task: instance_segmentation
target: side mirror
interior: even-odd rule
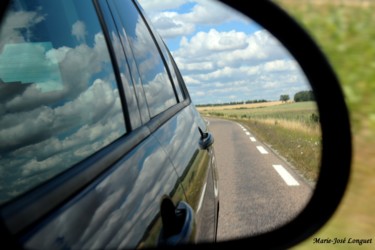
[[[278,248],[282,249],[289,248],[310,236],[322,227],[332,215],[338,206],[343,196],[349,179],[352,147],[350,125],[348,113],[341,88],[335,73],[322,52],[306,32],[288,15],[271,1],[254,1],[248,2],[220,0],[224,3],[241,12],[265,28],[281,42],[299,64],[310,83],[315,96],[320,117],[322,136],[322,148],[321,167],[318,180],[313,195],[303,211],[293,220],[287,224],[273,231],[242,239],[218,243],[219,247],[261,246],[266,249]]]
[[[302,211],[292,220],[272,230],[256,234],[248,237],[219,242],[215,246],[226,248],[238,248],[244,246],[259,246],[266,249],[283,249],[292,247],[318,231],[330,218],[337,208],[344,194],[349,179],[352,149],[350,125],[348,113],[341,88],[333,70],[322,52],[310,37],[297,23],[275,4],[271,1],[236,1],[222,0],[220,1],[241,12],[259,24],[280,41],[297,62],[311,85],[320,117],[313,116],[312,119],[320,122],[322,141],[322,146],[319,175],[311,197]],[[161,207],[161,219],[164,226],[163,232],[152,239],[165,243],[180,243],[177,239],[191,240],[190,235],[195,229],[193,228],[194,218],[192,209],[185,202],[175,203],[165,199]],[[59,195],[41,196],[45,198],[41,204],[52,204],[47,198],[52,197],[53,211],[46,210],[42,213],[56,212],[55,206],[60,205],[68,199],[69,195],[73,195],[72,187],[76,188],[74,194],[86,187],[93,177],[83,179],[86,181],[80,187],[76,178],[65,189],[56,189],[59,194],[70,189],[60,201]],[[28,216],[24,214],[12,223],[16,226],[17,235],[11,235],[8,231],[4,222],[0,220],[0,231],[5,242],[13,242],[24,233],[22,226],[18,227],[17,223]],[[209,148],[214,140],[213,135],[199,129],[200,136],[199,146],[203,149]],[[94,175],[102,174],[107,165],[112,164],[112,160],[103,157]],[[181,248],[200,248],[205,249],[212,246],[207,243],[196,245],[182,245]],[[63,248],[68,248],[64,238],[59,236],[55,241]],[[0,22],[6,6],[9,1],[3,1],[0,5]],[[34,212],[45,208],[42,206],[30,206],[28,211]],[[33,196],[23,196],[28,204],[33,200]],[[60,181],[70,180],[69,175],[61,175]],[[82,164],[82,168],[73,170],[83,172],[88,166]],[[289,101],[289,96],[281,96],[280,101]],[[22,211],[23,203],[17,203],[17,209]],[[74,225],[81,223],[80,227],[85,228],[81,221],[74,220]],[[177,172],[170,163],[171,172]],[[95,228],[105,224],[97,222]],[[196,199],[199,208],[202,200]],[[142,139],[130,137],[138,142]],[[66,223],[63,216],[61,219],[62,224]],[[217,190],[213,190],[214,196],[217,196]],[[103,204],[98,200],[92,199],[99,204]],[[175,191],[177,186],[170,185]],[[152,200],[154,198],[152,194],[148,199]],[[131,211],[138,210],[132,206]],[[169,158],[164,151],[165,159]],[[98,162],[95,157],[90,159]],[[98,217],[102,216],[99,209]],[[148,235],[140,234],[141,238]],[[132,149],[135,143],[128,147]],[[118,178],[119,182],[123,183],[122,179]],[[207,214],[212,215],[212,209]],[[81,209],[86,213],[88,209]],[[216,137],[217,143],[220,137]],[[206,184],[202,190],[206,190]],[[35,192],[41,192],[39,188]],[[71,218],[79,218],[79,215]],[[105,193],[104,197],[110,196]],[[41,221],[39,216],[36,220]],[[47,234],[52,231],[46,230]],[[145,136],[150,134],[144,132]],[[93,2],[98,4],[98,0]],[[116,151],[116,155],[121,154]],[[163,182],[160,186],[165,186]],[[116,216],[121,214],[116,212]],[[119,237],[119,242],[123,241]],[[14,27],[19,30],[18,26]]]

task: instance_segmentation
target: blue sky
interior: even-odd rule
[[[281,94],[288,94],[292,99],[296,92],[310,89],[309,85],[297,63],[276,39],[260,26],[253,21],[213,0],[139,0],[149,18],[170,49],[177,63],[186,83],[194,104],[219,103],[260,99],[279,100]]]

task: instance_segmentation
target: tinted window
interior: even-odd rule
[[[161,49],[163,53],[165,59],[167,63],[171,76],[173,80],[177,95],[180,102],[184,100],[185,99],[179,81],[172,63],[172,59],[170,53],[168,53],[168,50],[166,46],[163,42],[160,42]]]
[[[179,100],[181,102],[185,99],[186,99],[185,93],[183,92],[182,85],[185,84],[177,66],[171,54],[169,52],[168,54],[168,62],[170,66],[171,72],[172,78],[173,76],[173,81],[175,82],[175,86],[177,94],[178,94]]]
[[[0,203],[8,200],[51,178],[114,141],[126,132],[120,99],[107,47],[92,1],[50,1],[26,0],[24,1],[14,1],[7,13],[0,31]]]
[[[121,17],[121,20],[128,36],[129,41],[138,69],[144,89],[149,110],[151,117],[155,116],[170,107],[177,103],[176,97],[174,93],[173,87],[158,49],[144,21],[136,8],[131,1],[126,1],[116,0],[115,3]]]
[[[156,40],[160,47],[160,49],[162,53],[168,67],[170,75],[174,84],[175,89],[178,97],[178,99],[181,103],[185,98],[181,88],[180,81],[179,83],[178,78],[174,67],[173,66],[172,62],[173,60],[171,55],[169,52],[167,47],[160,36],[154,28],[153,26],[149,26]],[[144,17],[147,21],[150,25],[152,23],[151,22],[147,16],[143,13],[143,9],[141,9],[142,12]]]

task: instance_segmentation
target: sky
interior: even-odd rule
[[[309,84],[298,64],[278,41],[269,32],[247,17],[233,10],[214,0],[138,0],[156,29],[168,46],[182,74],[192,99],[195,104],[221,103],[265,99],[270,101],[279,100],[281,95],[288,94],[292,100],[294,95],[299,91],[312,89]]]

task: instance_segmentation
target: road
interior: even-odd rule
[[[214,146],[216,155],[219,179],[220,203],[220,210],[218,230],[218,237],[219,241],[258,234],[267,231],[284,224],[296,216],[299,211],[303,210],[312,193],[312,186],[294,171],[284,160],[256,138],[247,127],[232,121],[210,118],[208,120],[210,131],[213,135],[215,140]]]

